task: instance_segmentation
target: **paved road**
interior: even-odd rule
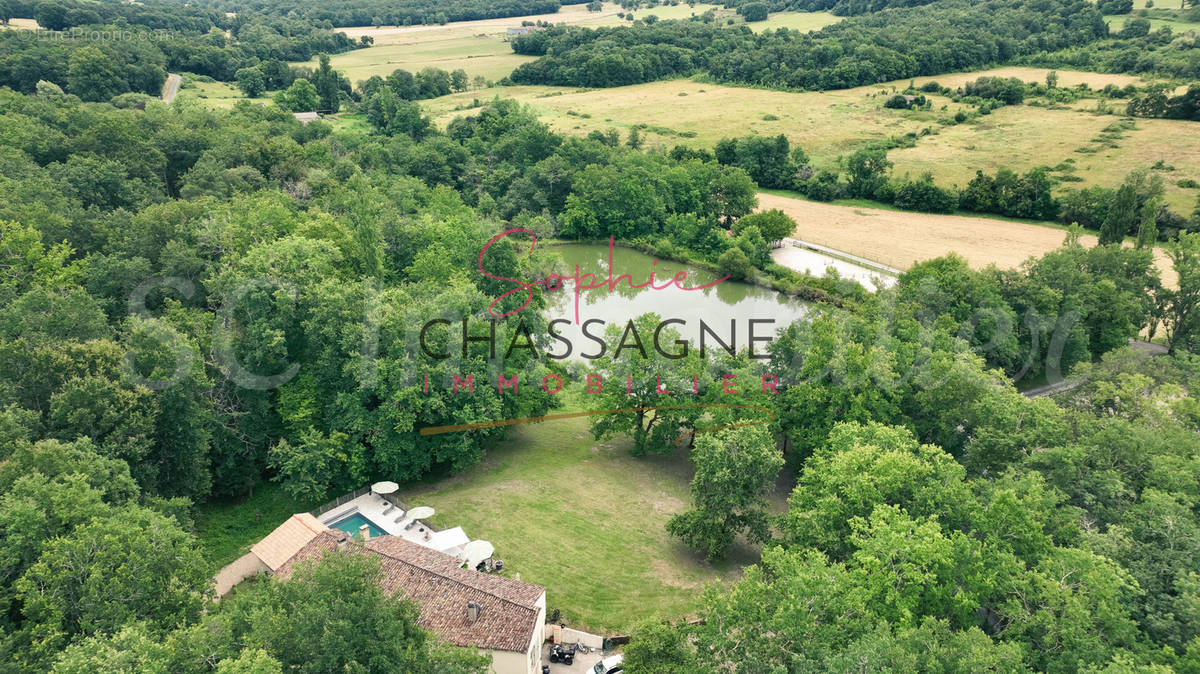
[[[181,76],[178,74],[169,74],[164,83],[162,93],[162,101],[167,104],[172,103],[178,92],[181,85]]]

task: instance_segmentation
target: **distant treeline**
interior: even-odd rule
[[[828,11],[839,16],[853,16],[881,11],[885,9],[919,6],[928,4],[934,0],[772,0],[767,3],[771,11]]]
[[[151,5],[163,12],[157,21],[148,18],[140,23],[123,22],[119,12],[107,13],[108,4],[87,5],[86,11],[70,11],[57,21],[62,3],[56,1],[35,6],[34,14],[42,26],[59,32],[49,36],[31,31],[13,30],[0,31],[0,85],[33,94],[39,81],[49,82],[88,101],[104,101],[129,91],[158,95],[167,72],[195,73],[223,81],[233,81],[238,70],[271,62],[306,61],[321,53],[340,53],[364,44],[328,28],[315,27],[301,20],[277,17],[233,21],[228,24],[229,36],[223,31],[224,17],[193,26],[190,22],[181,20],[177,28],[168,28],[179,15],[167,4]],[[95,21],[93,6],[105,10],[100,21]]]
[[[1151,32],[1149,20],[1142,18],[1128,20],[1120,33],[1121,39],[1106,39],[1086,44],[1040,51],[1018,59],[1018,63],[1034,66],[1067,68],[1106,73],[1151,73],[1180,78],[1200,78],[1200,35],[1195,30],[1177,34],[1166,27]],[[1191,10],[1197,13],[1196,19],[1200,21],[1200,8]]]
[[[771,11],[828,11],[837,16],[854,16],[876,12],[888,9],[920,6],[928,4],[936,0],[770,0],[766,3]],[[1102,0],[1097,6],[1103,14],[1129,14],[1132,8],[1132,0]]]
[[[460,0],[450,3],[433,0],[329,0],[318,3],[296,0],[215,0],[207,4],[222,10],[242,13],[246,12],[274,16],[301,18],[309,22],[326,22],[335,27],[378,25],[414,25],[556,13],[562,4],[581,4],[575,1],[543,0]]]
[[[609,29],[555,28],[513,39],[515,53],[543,56],[514,70],[511,79],[517,83],[575,86],[616,86],[706,71],[720,81],[784,89],[822,90],[845,88],[910,77],[976,69],[1025,55],[1082,46],[1108,36],[1108,28],[1096,6],[1083,0],[1051,0],[1034,4],[1017,0],[939,0],[929,5],[890,10],[852,18],[810,34],[783,29],[756,34],[745,28],[721,29],[696,21],[664,21]]]
[[[151,0],[136,3],[118,2],[110,0],[85,2],[70,0],[5,0],[0,7],[8,17],[36,18],[40,26],[49,30],[62,30],[74,26],[108,24],[121,22],[156,30],[184,31],[193,33],[204,32],[215,26],[222,26],[225,18],[223,13],[213,8],[205,8],[190,4]]]

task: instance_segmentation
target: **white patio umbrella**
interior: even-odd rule
[[[435,509],[427,506],[418,506],[411,509],[407,515],[409,519],[416,520],[432,517],[435,513]]]
[[[398,484],[392,481],[382,481],[373,484],[371,488],[373,493],[381,495],[395,493],[399,488]]]

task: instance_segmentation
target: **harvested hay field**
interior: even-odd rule
[[[5,28],[31,30],[37,30],[40,28],[36,20],[31,18],[13,18],[6,24],[0,24],[0,27]]]
[[[1039,256],[1062,245],[1068,232],[1061,228],[974,216],[925,214],[822,203],[759,192],[759,209],[781,209],[799,223],[794,238],[823,245],[902,269],[907,269],[917,262],[952,253],[961,254],[973,268],[983,268],[993,264],[1001,268],[1015,268],[1030,257]],[[1163,252],[1157,249],[1156,259],[1165,283],[1174,284],[1175,278]],[[1089,234],[1082,238],[1083,245],[1096,245],[1097,238]]]
[[[919,86],[930,81],[936,81],[943,86],[954,88],[959,87],[982,76],[1001,77],[1015,77],[1025,82],[1044,82],[1051,69],[1014,66],[988,70],[915,78],[915,84]],[[1145,83],[1140,77],[1121,74],[1111,74],[1066,70],[1057,70],[1059,87],[1074,87],[1080,84],[1086,84],[1093,89],[1100,89],[1110,84],[1122,87],[1128,84],[1141,85]]]

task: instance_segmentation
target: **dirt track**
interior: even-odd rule
[[[168,74],[166,81],[164,82],[161,99],[164,103],[168,104],[172,103],[180,88],[181,84],[181,76],[178,74]]]

